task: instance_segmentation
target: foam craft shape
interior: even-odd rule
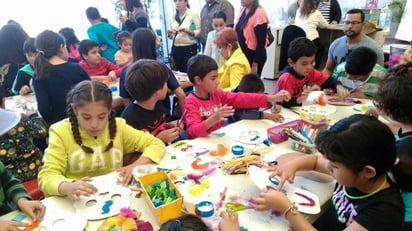
[[[286,195],[292,202],[296,202],[296,207],[297,205],[299,211],[303,213],[310,214],[318,214],[320,211],[320,206],[319,197],[315,194],[303,189],[299,188],[287,183],[285,183],[282,189],[286,194]],[[276,185],[272,183],[269,179],[270,173],[265,170],[253,165],[249,167],[249,175],[256,186],[261,190],[265,189],[269,186],[276,187]],[[298,195],[296,193],[302,194],[312,199],[315,203],[313,206],[301,205],[298,203],[308,203],[309,201],[305,198]]]
[[[119,214],[121,208],[130,206],[130,200],[131,190],[128,188],[118,184],[117,181],[117,174],[108,174],[103,176],[93,177],[91,183],[98,189],[97,193],[88,197],[83,196],[79,199],[75,201],[74,206],[76,210],[77,215],[82,216],[89,220],[96,220],[105,218]],[[106,202],[111,200],[113,202],[104,213]]]
[[[202,147],[196,144],[194,144],[189,140],[182,140],[174,143],[170,145],[166,146],[166,151],[171,154],[176,156],[177,159],[185,161],[193,161],[189,158],[193,158],[206,154],[208,154],[210,150],[208,148]]]
[[[302,106],[302,110],[306,112],[316,114],[328,116],[335,113],[336,111],[336,107],[331,105],[322,106],[317,104],[311,104],[313,105],[308,105]]]

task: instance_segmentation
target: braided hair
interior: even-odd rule
[[[107,107],[111,110],[108,120],[109,126],[109,131],[110,141],[107,145],[104,151],[105,152],[109,150],[113,147],[113,141],[115,137],[117,128],[116,129],[115,113],[112,109],[112,94],[110,89],[104,84],[98,81],[92,80],[86,80],[77,84],[67,95],[66,101],[68,106],[67,107],[67,112],[70,123],[71,123],[72,131],[75,141],[82,149],[86,153],[92,154],[94,151],[91,147],[85,146],[82,142],[80,134],[78,122],[74,109],[75,108],[84,107],[87,103],[94,102],[103,101]]]

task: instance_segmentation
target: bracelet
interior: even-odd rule
[[[289,212],[294,215],[298,214],[297,206],[296,205],[294,201],[292,204],[292,205],[287,208],[283,213],[283,217],[287,220],[287,216]]]

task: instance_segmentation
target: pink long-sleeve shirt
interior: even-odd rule
[[[267,95],[255,93],[245,93],[239,92],[235,93],[231,92],[225,92],[221,90],[216,90],[216,93],[210,94],[208,99],[203,99],[199,98],[194,94],[190,94],[185,100],[185,106],[186,114],[185,119],[187,127],[187,132],[190,138],[203,137],[208,135],[213,131],[223,127],[224,122],[217,123],[208,129],[206,127],[206,120],[214,114],[220,106],[227,105],[231,106],[236,109],[255,108],[263,108],[271,106],[267,101]]]

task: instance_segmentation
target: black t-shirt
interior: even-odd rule
[[[352,199],[348,197],[343,189],[342,185],[337,184],[332,197],[333,206],[335,211],[335,215],[337,226],[337,230],[343,230],[354,221],[369,230],[380,230],[384,231],[391,230],[401,230],[403,220],[405,211],[399,188],[390,181],[391,186],[369,197],[361,199]],[[365,194],[354,188],[348,188],[347,186],[346,191],[350,196],[359,197],[365,195]],[[333,220],[329,220],[328,222],[333,222]]]
[[[166,118],[166,110],[162,102],[158,101],[154,109],[155,110],[148,110],[143,108],[135,103],[130,103],[121,114],[121,117],[124,118],[129,125],[137,129],[149,132],[153,135],[156,136],[160,131],[165,130]]]
[[[397,148],[397,154],[401,161],[394,167],[393,172],[395,176],[397,182],[402,191],[412,192],[412,176],[407,174],[403,171],[401,171],[401,167],[403,169],[411,169],[410,165],[412,165],[411,161],[410,161],[412,157],[412,132],[408,132],[402,133],[401,129],[398,134],[398,138],[396,146]],[[409,159],[409,164],[408,162]]]

